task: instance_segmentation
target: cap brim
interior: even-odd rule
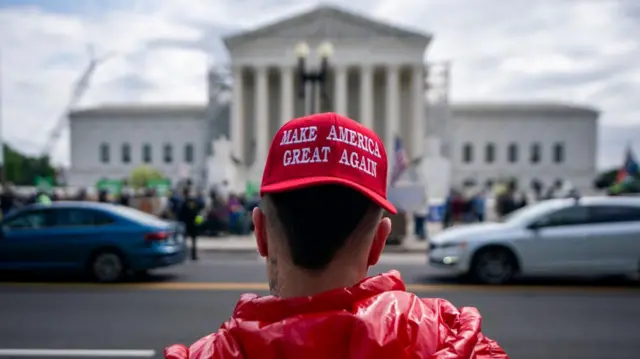
[[[301,178],[284,181],[269,185],[264,186],[260,188],[260,192],[261,196],[266,193],[273,193],[282,192],[305,188],[322,185],[332,184],[343,185],[353,189],[361,193],[369,198],[388,212],[392,214],[397,214],[397,210],[393,204],[383,197],[366,187],[354,182],[340,178],[325,176],[327,177],[315,177]]]

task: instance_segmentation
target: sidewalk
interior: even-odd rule
[[[254,236],[252,234],[239,236],[235,235],[216,237],[200,237],[198,240],[198,250],[207,252],[248,253],[257,251]],[[408,235],[401,245],[388,245],[384,248],[386,252],[403,253],[425,253],[428,246],[428,240],[422,241],[418,240],[412,235]],[[441,225],[438,223],[428,223],[428,233],[432,235],[441,231]]]

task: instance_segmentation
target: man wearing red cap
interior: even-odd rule
[[[391,229],[390,219],[383,217],[383,210],[396,214],[396,208],[386,199],[388,159],[382,143],[374,132],[354,121],[334,113],[323,113],[292,120],[278,131],[269,150],[260,191],[262,198],[260,205],[253,213],[258,251],[266,260],[271,296],[261,297],[248,294],[241,296],[232,316],[218,331],[199,340],[190,347],[175,345],[165,349],[165,357],[175,359],[198,358],[307,358],[410,358],[483,359],[508,358],[500,346],[481,332],[481,317],[475,308],[457,309],[444,299],[422,299],[407,291],[399,273],[394,271],[367,278],[368,268],[378,262]]]

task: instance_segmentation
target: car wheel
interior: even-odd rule
[[[110,251],[104,251],[96,254],[90,262],[90,271],[93,278],[97,281],[106,283],[120,281],[126,272],[125,263],[120,254]]]
[[[504,284],[511,280],[517,269],[516,259],[510,251],[500,248],[496,248],[494,249],[485,249],[476,254],[472,263],[471,276],[478,282],[485,284]]]

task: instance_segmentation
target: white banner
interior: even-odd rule
[[[395,205],[398,210],[409,213],[424,210],[428,204],[425,192],[424,186],[418,184],[414,185],[409,185],[398,187],[393,187],[388,189],[388,200]]]

